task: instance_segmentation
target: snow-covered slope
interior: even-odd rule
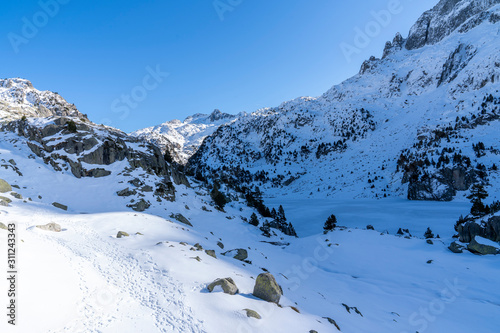
[[[300,98],[284,103],[278,107],[260,110],[220,128],[208,138],[189,162],[189,171],[200,179],[223,175],[231,184],[246,185],[261,181],[267,193],[283,194],[297,192],[312,196],[334,195],[355,197],[406,196],[410,177],[405,173],[407,165],[397,167],[400,155],[418,143],[421,133],[431,133],[458,125],[455,147],[469,151],[478,136],[488,138],[487,146],[498,147],[498,102],[500,82],[500,1],[442,0],[433,10],[425,13],[412,29],[407,40],[398,34],[392,43],[387,43],[383,59],[372,58],[363,64],[359,74],[334,87],[318,98]],[[439,142],[433,141],[434,147],[427,147],[428,151],[440,152],[447,144],[446,139]],[[464,125],[482,117],[481,121],[477,122],[465,137],[461,132],[469,127]],[[434,198],[431,193],[441,185],[436,182],[428,195],[424,192],[420,197]],[[491,154],[487,163],[500,162],[499,155]],[[424,33],[428,38],[418,43],[424,25],[427,29]],[[481,162],[475,155],[469,155],[473,165]],[[453,172],[456,167],[452,162],[440,167],[448,168]],[[481,106],[491,95],[493,99],[485,108]]]
[[[0,132],[0,162],[17,167],[0,169],[0,178],[7,180],[24,199],[5,193],[13,202],[0,209],[3,224],[16,223],[19,270],[18,325],[14,330],[2,319],[0,327],[1,332],[104,332],[144,333],[157,332],[248,332],[263,333],[338,332],[330,317],[343,332],[496,332],[500,315],[497,258],[492,256],[478,257],[470,253],[455,254],[446,249],[453,236],[453,221],[468,208],[468,203],[419,203],[397,200],[380,207],[379,202],[325,201],[322,208],[314,209],[298,195],[284,206],[299,230],[309,232],[298,239],[279,234],[270,239],[260,235],[260,231],[243,220],[253,212],[242,199],[234,199],[222,212],[213,208],[206,190],[194,183],[194,187],[176,186],[176,201],[156,201],[152,193],[144,192],[144,198],[152,203],[147,215],[125,208],[126,199],[116,195],[132,177],[143,177],[140,169],[131,171],[131,175],[115,174],[100,178],[77,178],[68,172],[57,172],[38,157],[30,158],[31,150],[19,141],[14,133]],[[272,272],[284,291],[279,306],[258,299],[252,295],[256,276],[265,271]],[[240,291],[232,296],[219,291],[209,293],[206,286],[215,279],[232,277]],[[351,225],[325,235],[320,230],[325,217],[335,207],[344,207],[339,213],[339,223]],[[246,249],[249,261],[243,262],[221,254],[236,248]],[[422,237],[428,222],[441,237],[428,244]],[[62,230],[59,234],[35,228],[50,222],[61,224]],[[409,228],[414,237],[405,238],[394,235],[398,227]],[[182,224],[169,216],[181,213],[193,226]],[[256,310],[262,319],[248,318],[244,309]],[[68,205],[67,213],[52,206],[53,200]],[[0,229],[0,244],[6,244],[7,231]],[[364,222],[371,222],[377,231],[364,229]],[[7,279],[0,279],[0,290],[7,290]],[[130,236],[117,239],[118,231],[126,231]],[[216,258],[207,254],[204,249],[215,250]],[[362,209],[347,205],[360,204]]]
[[[74,105],[69,103],[57,93],[46,91],[40,91],[34,88],[31,82],[27,80],[18,78],[4,79],[0,80],[0,121],[4,121],[23,118],[23,116],[28,117],[70,116],[82,118],[87,118],[78,111]]]
[[[176,120],[169,121],[157,126],[147,128],[133,132],[131,135],[143,138],[159,146],[164,152],[169,151],[175,161],[184,164],[194,154],[205,138],[210,135],[220,126],[235,120],[238,117],[244,114],[234,115],[223,113],[219,110],[215,110],[210,114],[196,114],[185,119],[184,121]]]

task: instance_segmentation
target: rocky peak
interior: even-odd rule
[[[494,5],[500,3],[500,0],[441,0],[434,8],[426,12],[422,15],[411,29],[406,44],[406,49],[411,50],[420,48],[426,45],[431,45],[435,44],[443,39],[470,19],[476,16],[480,16],[486,11]]]
[[[34,88],[31,82],[27,80],[19,78],[0,79],[0,120],[8,121],[22,118],[23,116],[28,117],[72,116],[70,117],[86,118],[77,109],[74,105],[69,103],[57,93],[49,91],[41,91]]]
[[[28,88],[33,88],[33,87],[32,83],[28,80],[19,78],[9,78],[7,79],[0,79],[0,86],[6,88],[11,88],[15,86],[27,87]]]
[[[386,58],[388,55],[397,51],[401,50],[404,45],[405,40],[404,39],[400,33],[398,32],[394,38],[392,42],[392,43],[388,41],[385,46],[382,59]]]

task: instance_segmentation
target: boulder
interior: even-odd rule
[[[121,190],[117,192],[116,192],[118,196],[129,196],[137,194],[137,191],[135,190],[131,190],[128,188],[124,188],[126,189]]]
[[[61,204],[57,202],[53,202],[52,205],[57,208],[67,211],[68,209],[69,208],[65,205]]]
[[[210,292],[214,292],[213,291],[216,286],[221,286],[223,290],[223,292],[230,295],[234,295],[238,293],[239,291],[235,283],[232,279],[233,278],[224,278],[220,279],[217,279],[208,285],[207,287]]]
[[[23,199],[22,195],[15,192],[11,192],[10,195],[17,199]]]
[[[125,237],[129,237],[129,234],[128,233],[123,231],[120,231],[118,232],[116,237],[119,238]]]
[[[465,247],[461,245],[456,242],[452,242],[448,248],[451,252],[456,253],[463,253],[463,249],[465,249]]]
[[[475,254],[484,255],[492,254],[495,255],[500,253],[500,245],[497,247],[490,245],[480,244],[482,243],[477,242],[475,238],[468,244],[467,249],[470,251]]]
[[[61,232],[62,229],[60,225],[52,222],[45,225],[37,225],[36,227],[43,230],[48,231],[57,232]]]
[[[2,196],[0,196],[0,206],[8,206],[12,201],[12,200],[6,197]]]
[[[0,193],[4,193],[12,191],[12,187],[6,181],[2,179],[0,179]]]
[[[216,256],[216,254],[214,250],[205,250],[205,253],[210,256],[214,258],[218,258]]]
[[[231,256],[235,259],[242,261],[246,260],[248,258],[248,254],[247,250],[243,249],[235,249],[222,253],[225,256]]]
[[[175,219],[179,222],[187,225],[192,227],[193,226],[187,218],[182,215],[183,214],[177,213],[179,214],[171,214],[170,217]]]
[[[127,207],[131,208],[135,211],[142,212],[149,208],[151,205],[149,202],[143,199],[140,199],[140,200],[133,204],[128,204]]]
[[[266,301],[271,302],[278,304],[282,294],[283,294],[282,289],[278,284],[275,279],[273,275],[269,273],[261,273],[257,278],[254,286],[253,295],[256,297]]]
[[[257,319],[261,319],[261,317],[256,311],[249,309],[244,309],[244,310],[246,313],[247,317],[255,318]]]

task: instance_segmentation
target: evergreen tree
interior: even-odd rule
[[[219,191],[219,187],[220,187],[218,183],[214,183],[213,188],[211,192],[211,197],[215,204],[217,208],[223,209],[226,203],[227,203],[227,199],[223,193]]]
[[[283,205],[280,205],[277,213],[276,217],[275,217],[278,222],[282,223],[286,222],[286,218],[284,210],[282,206]]]
[[[425,233],[424,232],[424,237],[427,239],[434,238],[434,235],[429,227],[428,227]]]
[[[332,215],[328,217],[324,225],[324,232],[325,234],[329,232],[330,231],[334,230],[334,227],[335,229],[337,223],[337,219],[335,215],[332,214]]]
[[[258,226],[259,225],[259,221],[257,215],[255,213],[251,213],[253,214],[251,215],[249,223],[254,226]]]
[[[483,216],[487,214],[489,210],[489,207],[484,205],[482,201],[488,197],[488,194],[484,188],[482,184],[477,183],[472,186],[471,190],[471,194],[467,197],[473,205],[471,208],[471,214],[475,216]]]
[[[77,127],[75,122],[71,120],[67,122],[66,127],[67,128],[69,132],[74,133],[78,132],[77,131]]]
[[[264,221],[262,227],[260,227],[260,229],[265,237],[269,237],[271,236],[270,231],[270,225],[268,221],[266,221],[268,220]]]

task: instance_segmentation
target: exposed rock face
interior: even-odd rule
[[[458,226],[459,240],[464,243],[468,243],[472,241],[476,235],[496,242],[500,242],[500,216],[494,216],[489,218],[486,222],[483,221],[479,223],[475,221],[467,222]]]
[[[408,193],[408,199],[413,200],[451,201],[456,194],[456,191],[466,191],[477,179],[474,170],[466,170],[463,168],[458,167],[452,169],[448,168],[444,168],[437,173],[431,176],[424,175],[422,176],[416,176],[404,175],[409,178]]]
[[[473,46],[469,45],[460,44],[454,52],[450,55],[448,59],[443,66],[443,70],[440,78],[438,82],[438,87],[445,82],[451,82],[457,77],[461,70],[465,68],[469,62],[474,56],[476,54],[476,50]]]
[[[388,55],[396,52],[402,49],[404,45],[405,40],[404,39],[400,33],[397,33],[392,42],[387,42],[384,49],[382,59],[385,59]]]
[[[471,18],[476,20],[482,15],[483,11],[491,7],[495,4],[500,3],[500,0],[441,0],[434,8],[424,13],[418,20],[415,25],[411,28],[409,36],[406,42],[406,48],[409,50],[420,48],[426,45],[432,45],[437,43],[443,39]]]
[[[482,255],[486,255],[491,254],[496,255],[500,253],[499,244],[499,247],[496,247],[488,245],[481,244],[477,242],[475,238],[470,241],[467,247],[468,250],[476,254]]]
[[[86,118],[86,116],[80,113],[74,105],[69,103],[57,93],[46,91],[40,91],[34,88],[31,82],[27,80],[18,78],[0,79],[0,120],[10,120],[19,119],[24,116],[29,117],[69,116],[81,118]]]
[[[280,299],[283,294],[281,287],[277,283],[273,275],[269,273],[262,273],[257,277],[253,292],[254,296],[269,302],[272,302],[278,304]]]
[[[61,232],[62,229],[60,225],[56,223],[49,223],[45,225],[37,225],[36,227],[43,230],[55,232]]]
[[[160,149],[153,145],[142,141],[134,137],[130,137],[118,130],[93,124],[89,122],[74,118],[60,117],[46,120],[44,125],[33,124],[28,121],[19,120],[10,122],[2,126],[2,130],[13,132],[28,139],[27,144],[34,154],[43,159],[45,163],[52,165],[57,172],[65,169],[70,170],[75,177],[103,177],[112,173],[108,170],[96,166],[110,165],[118,161],[127,160],[132,169],[143,168],[146,172],[160,176],[169,177],[171,171],[164,159]],[[93,169],[85,169],[81,163],[96,165]],[[77,131],[72,131],[69,124],[75,124]],[[65,139],[61,140],[64,135]]]
[[[238,288],[233,280],[233,279],[228,277],[228,278],[217,279],[208,285],[207,287],[210,292],[213,292],[216,286],[221,286],[223,290],[223,292],[230,295],[234,295],[238,293],[239,292]]]

